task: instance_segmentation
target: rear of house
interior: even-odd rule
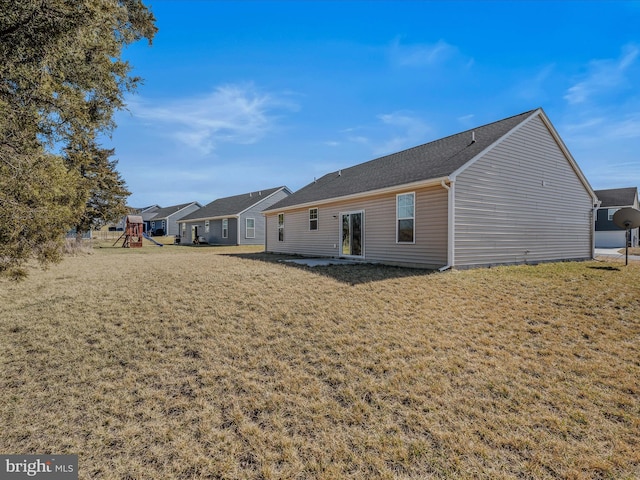
[[[425,268],[471,267],[475,266],[593,258],[593,216],[595,195],[579,168],[542,110],[538,109],[327,175],[307,186],[265,211],[267,232],[265,248],[268,252],[357,259],[364,261]]]
[[[382,193],[364,198],[357,198],[331,202],[319,202],[313,206],[287,209],[278,213],[266,214],[267,238],[266,248],[268,252],[295,254],[307,256],[338,257],[397,265],[436,268],[445,264],[447,259],[447,192],[439,184],[403,191]],[[420,212],[419,220],[415,222],[415,239],[397,238],[396,211],[398,198],[414,198],[416,212]]]
[[[191,244],[204,243],[212,245],[265,245],[265,222],[261,211],[292,193],[286,186],[280,186],[263,190],[217,199],[191,214],[179,219],[181,244]]]

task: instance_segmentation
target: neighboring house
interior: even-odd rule
[[[127,207],[128,215],[142,215],[143,220],[145,220],[145,226],[144,231],[147,232],[149,231],[150,227],[148,220],[154,216],[156,211],[160,209],[160,205],[150,205],[150,206],[141,208],[131,207]],[[126,225],[127,219],[127,214],[116,223],[108,226],[110,230],[116,230],[120,232],[124,231]]]
[[[161,208],[159,205],[155,205],[143,208],[135,212],[135,214],[142,216],[144,224],[144,232],[151,232],[151,220],[155,217],[157,213]]]
[[[638,191],[637,187],[629,187],[627,188],[596,190],[595,192],[601,203],[597,211],[597,216],[595,226],[595,244],[596,248],[614,248],[626,246],[626,231],[620,228],[613,223],[613,216],[617,210],[621,208],[630,207],[637,209],[639,208],[638,195]],[[634,247],[638,246],[639,238],[639,228],[631,230],[631,246]]]
[[[150,228],[148,231],[150,231],[152,235],[179,235],[178,220],[185,216],[190,214],[202,208],[201,204],[197,202],[191,202],[158,209],[153,213],[155,213],[148,221]]]
[[[537,109],[387,156],[328,174],[265,210],[267,232],[266,251],[309,256],[340,257],[372,262],[428,268],[466,267],[593,258],[593,215],[597,199],[587,180],[542,109]]]
[[[192,244],[196,238],[200,242],[217,245],[264,245],[265,240],[264,231],[264,218],[260,211],[266,208],[290,195],[291,191],[284,186],[218,199],[208,204],[197,211],[180,219],[181,244]]]

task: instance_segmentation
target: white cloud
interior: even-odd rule
[[[533,102],[534,106],[538,106],[547,101],[550,95],[550,87],[552,83],[550,80],[556,68],[556,64],[550,64],[540,68],[535,72],[526,76],[514,86],[512,91],[514,95],[528,102]]]
[[[632,44],[624,46],[620,57],[616,59],[593,60],[589,63],[587,75],[583,79],[568,89],[564,97],[568,103],[573,105],[583,103],[599,93],[605,93],[610,90],[618,88],[627,84],[627,78],[626,74],[629,69],[636,61],[640,53],[639,48]]]
[[[373,155],[382,155],[396,152],[425,142],[426,137],[432,130],[428,124],[408,111],[400,111],[387,114],[376,115],[377,122],[373,124],[345,130],[348,134],[347,141],[367,146]]]
[[[430,128],[425,122],[418,118],[402,112],[394,112],[396,113],[379,115],[378,117],[384,125],[388,126],[394,134],[391,138],[376,147],[375,153],[379,154],[392,153],[424,142],[426,135],[430,132]]]
[[[195,97],[173,99],[164,101],[152,102],[148,100],[130,102],[130,109],[135,117],[149,121],[151,125],[161,130],[161,134],[171,137],[183,144],[204,154],[211,153],[219,143],[251,144],[259,140],[276,127],[276,111],[282,109],[293,110],[298,109],[296,105],[272,94],[261,92],[251,85],[225,85],[217,88],[211,93]]]
[[[443,40],[439,40],[432,44],[417,44],[409,45],[400,43],[400,39],[396,38],[392,43],[390,49],[391,60],[396,64],[403,67],[431,67],[455,58],[462,58],[458,48],[450,44]],[[473,64],[473,59],[464,59],[464,63],[468,66]]]
[[[640,114],[636,113],[631,113],[627,114],[620,114],[608,117],[600,117],[594,116],[580,123],[564,125],[564,129],[568,138],[575,139],[583,143],[594,143],[611,142],[617,140],[621,140],[640,139]]]

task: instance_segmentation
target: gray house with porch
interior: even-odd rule
[[[196,201],[157,209],[145,222],[150,226],[149,230],[152,235],[178,235],[179,231],[178,224],[178,219],[198,210],[203,206]],[[144,220],[144,212],[143,217]]]
[[[205,243],[215,245],[264,245],[265,239],[265,221],[261,211],[293,193],[285,186],[281,186],[218,199],[206,205],[197,211],[185,216],[179,220],[181,244]]]

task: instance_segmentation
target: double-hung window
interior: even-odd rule
[[[397,194],[397,219],[396,223],[397,229],[397,243],[415,243],[415,193]]]
[[[309,209],[309,230],[312,231],[318,230],[318,208],[313,208]]]
[[[284,239],[284,215],[285,214],[282,213],[278,214],[278,241],[283,243]]]
[[[246,218],[246,238],[251,239],[255,238],[255,219],[253,218]]]
[[[205,220],[204,227],[205,225],[205,233],[209,233],[210,231],[210,222],[209,220]]]
[[[228,219],[224,218],[226,219],[222,219],[222,238],[228,238]]]

